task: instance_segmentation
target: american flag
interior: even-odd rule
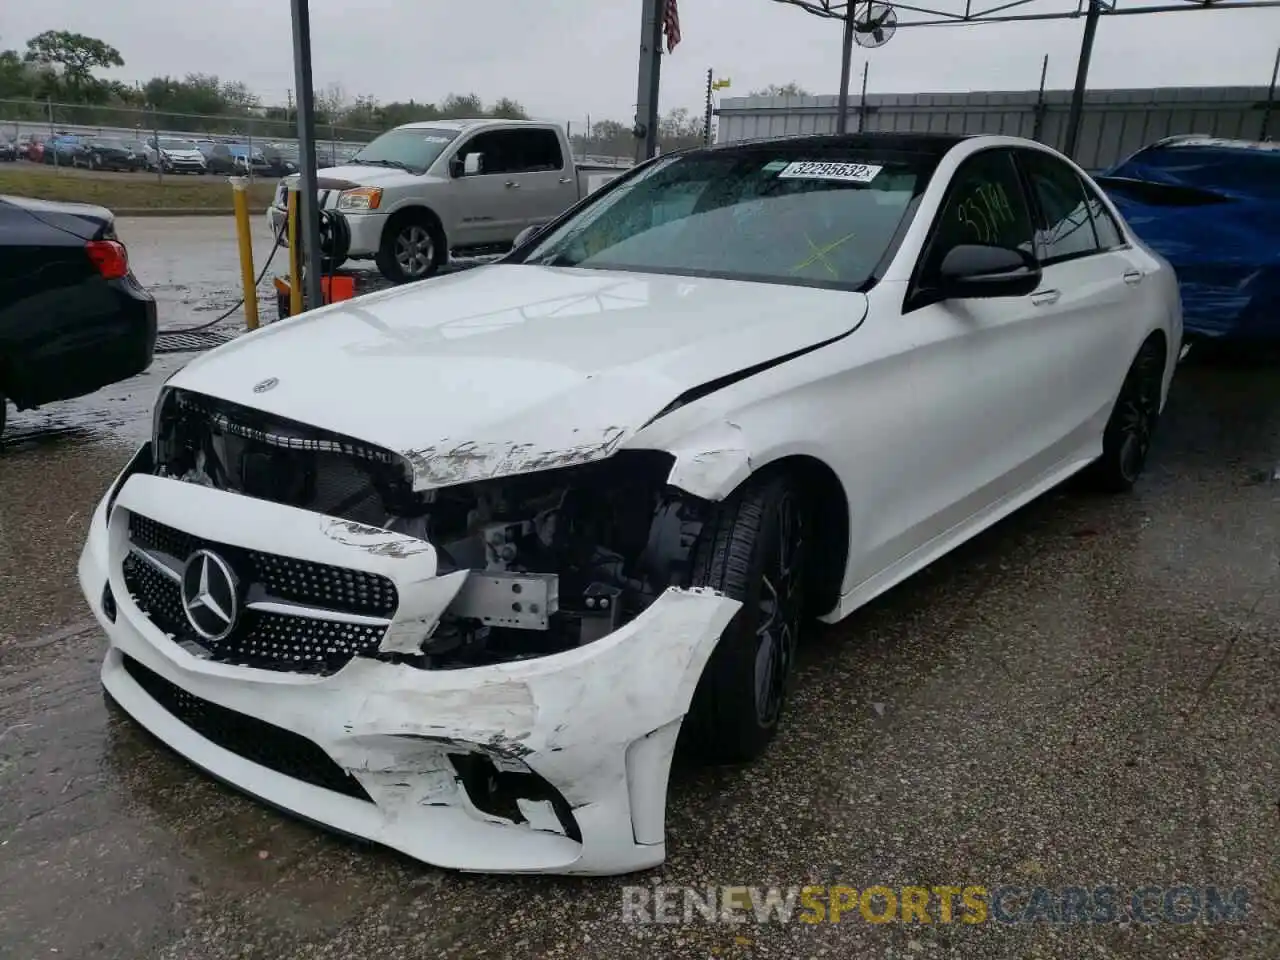
[[[667,51],[670,55],[681,40],[681,33],[677,0],[666,0],[664,14],[663,30],[667,43]]]

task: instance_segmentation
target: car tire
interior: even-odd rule
[[[400,284],[426,279],[437,273],[444,262],[444,236],[439,226],[426,213],[415,213],[393,218],[384,231],[375,262],[382,276],[393,283]]]
[[[3,436],[7,420],[7,398],[2,394],[0,394],[0,436]]]
[[[1102,455],[1087,469],[1086,478],[1090,486],[1102,493],[1124,493],[1132,490],[1145,466],[1154,434],[1159,421],[1166,353],[1162,341],[1152,336],[1143,344],[1128,371],[1104,432]]]
[[[783,473],[748,481],[738,492],[714,507],[694,549],[692,585],[712,588],[743,603],[716,645],[701,676],[681,732],[684,745],[700,762],[715,764],[747,762],[759,756],[773,739],[787,698],[804,611],[804,580],[808,514],[793,478]]]
[[[88,164],[90,170],[95,171],[99,169],[100,165],[96,157],[91,156],[89,159]]]

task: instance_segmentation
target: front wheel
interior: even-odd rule
[[[402,284],[428,278],[438,272],[443,260],[443,250],[444,240],[438,227],[423,218],[407,219],[392,223],[384,233],[375,261],[380,273],[393,283]]]
[[[1087,478],[1092,486],[1104,492],[1123,493],[1131,490],[1144,469],[1159,419],[1166,357],[1162,344],[1153,337],[1144,343],[1127,374],[1105,430],[1102,455],[1088,468]]]
[[[793,480],[785,474],[753,480],[713,510],[695,549],[692,584],[714,588],[743,604],[719,640],[698,683],[684,729],[685,741],[701,761],[712,763],[748,762],[761,754],[773,738],[787,698],[804,611],[804,583],[809,517]]]

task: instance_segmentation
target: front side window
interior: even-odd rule
[[[552,266],[675,274],[850,289],[864,286],[889,248],[913,200],[928,178],[932,165],[921,158],[898,155],[889,157],[849,150],[812,156],[784,148],[764,146],[754,149],[687,154],[665,158],[606,192],[523,254],[520,262]]]
[[[460,149],[460,155],[479,153],[483,156],[481,173],[485,175],[512,174],[545,171],[557,171],[563,168],[563,158],[559,138],[553,130],[499,130],[479,133]]]
[[[1033,224],[1019,176],[1011,153],[1006,150],[988,150],[970,157],[958,168],[938,217],[929,255],[930,263],[939,264],[949,251],[957,245],[980,244],[1016,249],[1033,256]]]
[[[1037,238],[1041,261],[1048,263],[1099,252],[1099,247],[1082,182],[1071,168],[1045,152],[1027,150],[1022,153],[1031,187],[1040,209]]]

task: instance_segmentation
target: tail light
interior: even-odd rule
[[[126,248],[120,242],[113,240],[97,240],[86,243],[86,252],[104,279],[119,279],[128,275],[129,267]]]

